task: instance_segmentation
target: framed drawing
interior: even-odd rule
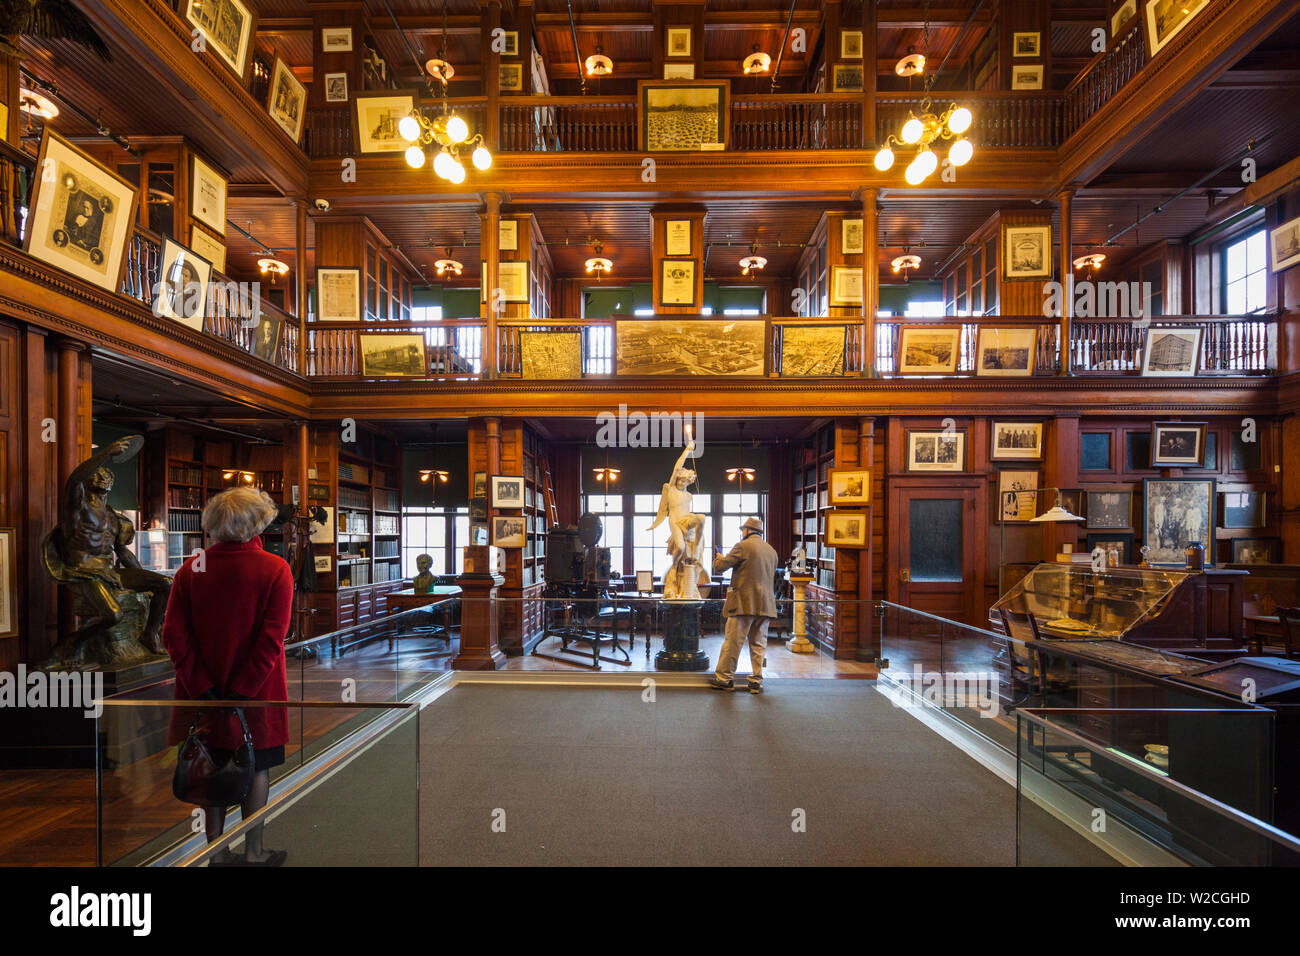
[[[871,501],[870,496],[870,470],[865,470],[832,468],[829,473],[829,502],[832,506],[845,505],[869,505]]]
[[[1137,0],[1124,0],[1111,17],[1111,38],[1116,37],[1124,27],[1126,29],[1137,13]]]
[[[196,225],[191,225],[189,247],[199,256],[209,261],[212,265],[213,270],[219,273],[224,273],[226,265],[226,248],[224,243]]]
[[[1148,550],[1148,560],[1151,565],[1181,566],[1185,565],[1185,550],[1190,542],[1212,543],[1214,534],[1214,518],[1215,483],[1213,479],[1186,478],[1170,479],[1143,479],[1144,505],[1143,541]],[[1213,560],[1213,548],[1207,548],[1205,562],[1209,566]]]
[[[639,128],[641,149],[645,151],[715,151],[726,149],[729,124],[729,87],[727,82],[705,81],[642,81],[638,83]]]
[[[500,55],[505,56],[518,56],[519,44],[518,38],[519,36],[518,31],[502,31],[501,38],[501,46]]]
[[[364,154],[375,154],[404,152],[409,144],[398,132],[398,123],[415,109],[417,98],[415,91],[403,90],[369,93],[358,93],[355,98],[354,121],[354,142],[358,151]]]
[[[498,67],[500,90],[508,92],[523,91],[523,63],[499,63]]]
[[[692,52],[692,29],[688,27],[668,27],[666,31],[665,46],[665,55],[671,57],[690,57]]]
[[[961,327],[914,326],[901,328],[899,335],[897,373],[902,374],[954,374],[959,358]]]
[[[782,326],[780,331],[781,339],[781,377],[840,376],[844,375],[845,326],[835,325],[831,326]]]
[[[324,98],[327,103],[346,103],[348,99],[348,74],[344,72],[324,73]]]
[[[480,471],[475,471],[472,476],[472,486],[471,497],[485,497],[487,494],[487,477],[486,472]]]
[[[615,338],[616,354],[615,369],[617,374],[630,376],[687,375],[763,376],[765,372],[766,324],[761,320],[674,319],[670,316],[656,319],[617,320]]]
[[[525,260],[499,261],[498,272],[498,282],[503,294],[503,302],[508,303],[529,303],[529,262]]]
[[[677,256],[692,256],[692,240],[691,219],[683,220],[665,220],[665,255],[672,257]]]
[[[978,333],[976,374],[980,376],[997,377],[1023,377],[1032,376],[1034,371],[1037,339],[1037,328],[989,328],[981,326]]]
[[[310,543],[315,544],[333,544],[335,540],[335,509],[331,506],[320,506],[324,513],[325,519],[322,525],[313,520],[310,525]]]
[[[1300,263],[1300,216],[1279,226],[1270,233],[1271,270],[1276,273]]]
[[[1019,226],[1005,226],[1003,230],[1004,268],[1004,278],[1010,280],[1040,278],[1050,278],[1052,274],[1051,252],[1052,246],[1052,228],[1050,224]]]
[[[833,266],[832,271],[830,297],[830,306],[861,306],[863,293],[863,272],[862,267]]]
[[[323,322],[349,321],[356,322],[361,321],[361,274],[359,268],[316,268],[316,321]]]
[[[471,498],[469,504],[469,513],[471,521],[486,521],[487,517],[487,498],[485,493],[484,495]]]
[[[524,479],[520,476],[509,476],[493,475],[490,483],[492,508],[515,509],[522,509],[524,505]]]
[[[314,555],[314,570],[319,573],[329,573],[332,569],[332,555]]]
[[[1229,529],[1243,529],[1264,527],[1266,523],[1266,495],[1262,492],[1251,491],[1247,492],[1228,492],[1222,494],[1222,527]]]
[[[1151,377],[1178,377],[1194,375],[1197,368],[1202,333],[1201,329],[1180,330],[1163,328],[1149,328],[1143,358],[1141,375]]]
[[[1013,32],[1012,55],[1016,58],[1040,56],[1040,32]]]
[[[996,460],[1042,460],[1043,426],[1041,422],[996,422],[992,423],[991,450],[991,459]]]
[[[185,0],[184,17],[187,23],[202,34],[206,47],[214,52],[242,82],[245,78],[248,67],[250,44],[253,33],[253,17],[248,7],[239,0]]]
[[[15,636],[18,632],[16,607],[17,597],[16,546],[15,548],[16,532],[12,527],[0,528],[0,638]]]
[[[1044,68],[1042,64],[1034,65],[1012,65],[1012,90],[1041,90],[1043,86],[1043,74]]]
[[[864,513],[831,511],[826,515],[825,542],[826,546],[836,548],[866,548],[869,532],[868,516]]]
[[[582,375],[581,332],[535,332],[521,331],[520,336],[521,366],[522,376],[525,380],[542,379],[580,379]]]
[[[1209,0],[1149,0],[1145,7],[1146,36],[1149,56],[1153,57],[1172,41],[1202,9],[1208,5]]]
[[[863,219],[845,219],[841,221],[841,253],[847,255],[863,254]]]
[[[321,29],[321,48],[323,53],[333,53],[352,52],[352,27],[326,27]]]
[[[295,143],[299,142],[305,116],[305,109],[307,93],[306,88],[294,75],[287,64],[277,56],[274,64],[268,98],[268,111],[277,124],[286,132]]]
[[[695,77],[695,70],[694,63],[688,62],[681,63],[665,63],[663,70],[663,79],[667,80],[674,79],[679,79],[693,80]]]
[[[1135,537],[1133,533],[1097,532],[1086,534],[1086,550],[1090,554],[1099,546],[1106,552],[1112,547],[1117,547],[1119,551],[1119,561],[1121,565],[1133,563],[1133,548]]]
[[[663,259],[661,264],[660,305],[667,306],[680,305],[693,307],[696,303],[696,261],[692,259]]]
[[[1086,528],[1091,529],[1103,530],[1128,529],[1133,528],[1132,515],[1132,492],[1124,491],[1088,491],[1086,498]]]
[[[929,471],[960,472],[964,470],[964,445],[965,433],[958,431],[953,433],[937,432],[908,432],[908,448],[907,471]]]
[[[1170,466],[1183,466],[1204,467],[1205,459],[1207,422],[1153,422],[1151,438],[1151,467]]]
[[[268,311],[262,311],[250,347],[251,353],[271,364],[275,363],[277,349],[281,333],[283,321],[281,317]]]
[[[209,283],[212,270],[212,264],[172,239],[165,239],[161,266],[153,303],[153,311],[158,316],[172,319],[196,331],[202,331],[205,317]]]
[[[1281,540],[1277,538],[1231,538],[1231,559],[1233,564],[1251,564],[1255,565],[1280,563],[1281,554]]]
[[[501,548],[524,548],[527,539],[525,519],[521,516],[493,516],[492,521],[492,545]]]
[[[390,333],[363,334],[358,335],[363,377],[419,377],[427,374],[424,337],[420,334]]]
[[[137,191],[129,182],[99,164],[46,126],[43,132],[36,168],[43,173],[33,177],[31,205],[28,214],[23,248],[28,254],[111,292],[118,292],[137,201]]]
[[[832,76],[832,92],[859,92],[863,90],[863,68],[861,64],[838,63],[834,65]]]
[[[860,60],[863,56],[863,32],[859,30],[841,30],[840,37],[840,59]]]
[[[1027,522],[1032,520],[1037,513],[1039,478],[1038,471],[1003,470],[998,472],[998,508],[997,513],[999,522]]]
[[[504,218],[499,220],[498,233],[498,251],[518,252],[518,220]]]
[[[191,155],[190,212],[193,217],[223,237],[226,233],[227,179],[213,167],[196,155]]]

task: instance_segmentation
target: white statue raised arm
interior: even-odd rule
[[[663,485],[657,516],[649,530],[655,530],[667,517],[670,536],[666,551],[672,558],[672,563],[664,578],[664,599],[700,599],[697,578],[700,572],[698,556],[701,544],[704,521],[702,516],[691,513],[692,495],[687,486],[696,479],[696,472],[684,465],[696,445],[691,439],[675,464],[670,481]]]

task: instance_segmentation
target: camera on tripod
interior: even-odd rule
[[[611,548],[597,546],[603,534],[603,524],[595,514],[584,513],[576,526],[552,527],[547,534],[545,577],[548,585],[563,585],[569,588],[603,588],[609,584],[612,573]]]

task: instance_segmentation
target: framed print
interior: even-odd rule
[[[860,60],[863,56],[863,32],[859,30],[841,30],[840,37],[840,59]]]
[[[499,287],[503,293],[503,302],[508,303],[529,303],[529,262],[525,260],[499,261],[498,272]]]
[[[782,377],[816,376],[840,376],[844,375],[845,325],[828,326],[781,326],[781,368],[780,373]]]
[[[250,351],[258,357],[271,364],[275,364],[277,350],[281,334],[283,321],[282,317],[269,311],[262,311],[257,325],[254,331],[253,340],[250,346]]]
[[[1137,15],[1137,0],[1124,0],[1111,17],[1111,34],[1112,38],[1116,37],[1122,28],[1127,27],[1132,19]]]
[[[1086,528],[1090,530],[1122,530],[1132,528],[1132,492],[1124,491],[1088,491],[1086,499]]]
[[[152,308],[156,315],[177,321],[196,331],[202,331],[205,317],[209,283],[212,269],[211,263],[171,239],[165,239],[161,266]]]
[[[518,219],[499,219],[498,234],[498,251],[518,252]]]
[[[650,594],[653,590],[653,572],[649,570],[639,570],[635,572],[636,584],[636,590],[644,594]]]
[[[901,328],[899,338],[897,372],[901,374],[952,374],[956,371],[959,355],[961,329],[956,327],[916,326]]]
[[[244,80],[248,65],[251,38],[253,34],[253,17],[248,7],[239,0],[185,0],[184,17],[188,24],[198,30],[203,36],[206,47],[215,53],[240,80]]]
[[[1040,32],[1013,32],[1012,54],[1015,58],[1040,56]]]
[[[486,521],[487,517],[487,498],[485,493],[483,496],[478,496],[471,498],[469,505],[469,513],[471,521]]]
[[[1276,273],[1300,263],[1300,216],[1272,230],[1269,236],[1272,271]]]
[[[987,328],[981,326],[978,331],[976,372],[977,376],[1002,377],[1026,377],[1034,374],[1037,339],[1037,328]]]
[[[353,47],[352,40],[352,27],[326,27],[321,29],[321,48],[323,53],[334,53],[351,52]]]
[[[390,333],[362,334],[358,336],[361,355],[362,377],[419,377],[427,374],[424,337],[420,334]]]
[[[717,319],[692,319],[676,320],[672,316],[654,319],[616,320],[615,344],[616,354],[615,368],[617,374],[630,376],[691,375],[761,376],[765,374],[766,325],[762,320],[721,321]]]
[[[835,306],[861,306],[863,291],[863,272],[862,267],[832,266],[830,305]]]
[[[1151,467],[1168,466],[1183,466],[1204,467],[1205,459],[1207,422],[1153,422],[1151,440]]]
[[[1185,549],[1191,542],[1212,543],[1214,535],[1213,508],[1215,497],[1215,483],[1213,479],[1156,479],[1143,479],[1144,508],[1143,543],[1148,549],[1147,559],[1151,565],[1185,566]],[[1205,562],[1208,567],[1213,561],[1213,548],[1206,548]]]
[[[825,541],[826,547],[839,548],[866,548],[869,532],[868,516],[864,513],[831,511],[826,515]]]
[[[224,273],[226,265],[226,248],[223,242],[192,223],[190,233],[190,248],[194,253],[210,262],[214,271]]]
[[[498,63],[500,90],[508,92],[515,91],[523,91],[523,63]]]
[[[1251,491],[1247,492],[1227,492],[1222,494],[1222,527],[1229,529],[1243,529],[1264,527],[1266,523],[1266,495],[1262,492]]]
[[[643,151],[717,151],[726,149],[729,124],[729,86],[727,82],[707,81],[643,81],[638,82],[638,97],[640,144]]]
[[[1003,232],[1004,262],[1004,278],[1011,280],[1017,279],[1050,278],[1052,274],[1051,252],[1052,248],[1052,228],[1050,224],[1020,226],[1005,226]]]
[[[694,63],[688,62],[683,63],[665,63],[663,70],[663,79],[667,80],[674,79],[680,79],[693,80],[695,77],[695,68]]]
[[[1135,537],[1133,533],[1099,532],[1101,533],[1087,533],[1086,538],[1086,550],[1090,554],[1099,546],[1106,552],[1112,547],[1117,547],[1119,551],[1119,564],[1124,565],[1133,564],[1134,543]]]
[[[1146,347],[1143,354],[1141,375],[1151,377],[1177,377],[1194,375],[1197,369],[1202,329],[1179,330],[1153,327],[1148,329]]]
[[[665,220],[665,256],[692,256],[692,240],[691,219],[683,220]]]
[[[1281,554],[1281,540],[1277,538],[1231,538],[1231,560],[1233,564],[1248,564],[1255,565],[1280,563]]]
[[[13,527],[0,528],[0,638],[14,636],[18,633],[16,608],[17,598],[16,546],[15,548],[16,532]]]
[[[1003,470],[998,472],[998,522],[1029,522],[1037,515],[1039,476],[1038,471]]]
[[[404,90],[369,93],[358,93],[354,100],[354,128],[356,148],[363,154],[375,154],[404,152],[409,144],[399,133],[398,126],[400,120],[411,113],[417,101],[415,91]]]
[[[43,131],[36,169],[43,171],[34,177],[23,247],[26,253],[111,292],[118,292],[131,228],[135,215],[137,191],[127,180],[115,175],[47,127]]]
[[[196,155],[191,156],[190,212],[193,217],[224,238],[226,232],[227,179],[213,167]]]
[[[829,473],[829,502],[831,506],[846,505],[870,505],[870,470],[836,469],[832,468]]]
[[[485,524],[472,524],[470,528],[471,544],[477,546],[487,546],[489,543],[489,530]]]
[[[506,56],[518,56],[519,45],[518,36],[518,31],[502,31],[502,48],[499,55]]]
[[[863,90],[863,67],[859,64],[852,64],[840,63],[834,65],[832,76],[832,92],[859,92]]]
[[[991,450],[991,459],[996,460],[1042,460],[1043,426],[1041,422],[996,422],[992,423]]]
[[[332,555],[314,555],[314,570],[319,573],[329,573],[332,569]]]
[[[521,366],[522,376],[526,380],[541,379],[581,379],[582,373],[581,332],[536,332],[520,331]]]
[[[841,253],[847,255],[863,254],[863,219],[841,219]]]
[[[359,268],[316,268],[316,321],[325,322],[348,321],[357,322],[361,321],[361,273]]]
[[[692,52],[692,29],[688,27],[668,27],[666,31],[665,48],[665,55],[671,57],[690,57]]]
[[[1018,65],[1012,64],[1012,90],[1041,90],[1043,86],[1043,74],[1044,68],[1042,64],[1032,65]]]
[[[348,99],[348,74],[344,72],[324,73],[324,98],[327,103],[346,103]]]
[[[295,143],[299,142],[304,121],[307,92],[305,86],[297,79],[284,61],[276,57],[273,68],[267,106],[270,115]]]
[[[522,509],[524,505],[524,479],[520,476],[509,476],[493,475],[490,480],[491,504],[493,508],[512,509]]]
[[[472,497],[486,497],[487,493],[487,477],[486,472],[478,471],[473,473],[472,478]]]
[[[1145,17],[1146,35],[1149,55],[1153,57],[1172,41],[1197,14],[1208,5],[1209,0],[1149,0],[1145,7]]]
[[[325,516],[324,524],[318,524],[313,520],[310,525],[310,543],[315,544],[333,544],[335,540],[335,509],[331,506],[320,506]]]
[[[526,524],[523,516],[493,516],[492,521],[492,545],[501,548],[524,548],[526,541]]]
[[[964,470],[964,447],[965,433],[959,431],[951,433],[935,432],[908,432],[907,471],[931,471],[960,472]]]
[[[668,306],[673,305],[694,306],[696,302],[696,261],[692,259],[663,259],[661,266],[660,305]]]

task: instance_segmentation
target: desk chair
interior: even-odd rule
[[[1007,658],[1011,683],[1024,691],[1023,703],[1037,688],[1035,681],[1033,657],[1025,646],[1026,642],[1042,640],[1036,619],[1032,612],[1019,612],[1003,608],[998,610],[1007,636]]]
[[[1278,607],[1275,612],[1281,625],[1283,640],[1283,656],[1290,659],[1300,659],[1300,607]]]

